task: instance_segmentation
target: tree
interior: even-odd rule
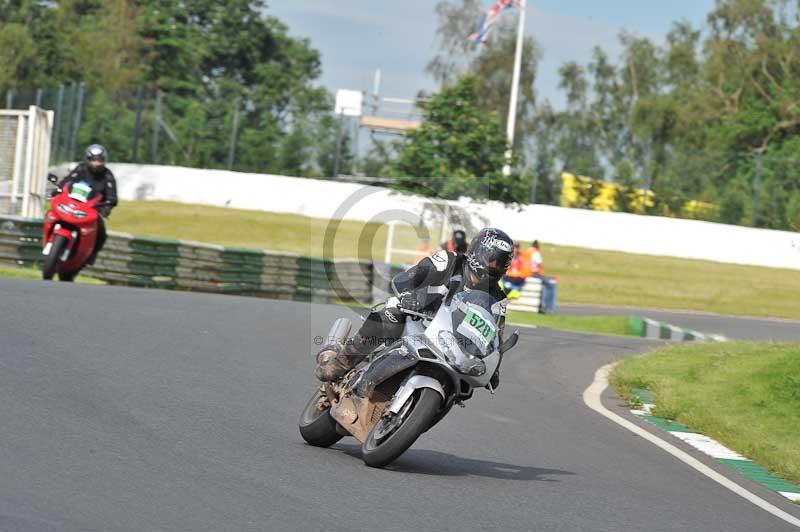
[[[615,204],[617,212],[639,212],[641,206],[637,204],[636,183],[634,175],[635,170],[629,160],[622,159],[617,164],[614,170],[614,181],[618,187],[615,190]]]
[[[235,170],[321,175],[319,147],[330,145],[338,130],[327,126],[333,105],[329,93],[316,84],[321,72],[320,56],[307,39],[291,37],[287,26],[268,14],[264,0],[233,0],[223,3],[201,0],[171,2],[164,0],[66,0],[58,3],[35,0],[0,1],[0,92],[10,88],[29,91],[70,82],[83,82],[86,88],[79,142],[96,141],[106,143],[117,161],[124,161],[131,154],[136,86],[144,88],[143,131],[150,141],[154,132],[156,93],[161,92],[160,114],[168,129],[159,127],[160,140],[156,162],[215,168],[226,168],[234,114],[239,113]],[[140,138],[140,161],[143,146],[150,143]]]
[[[3,29],[0,33],[0,49],[2,53],[0,57],[0,86],[9,89],[16,89],[27,80],[36,79],[38,72],[37,66],[38,62],[36,45],[25,26],[18,23],[9,23],[4,25]]]
[[[408,134],[408,143],[402,148],[395,166],[396,172],[402,176],[400,185],[404,190],[429,196],[452,199],[465,196],[481,199],[494,199],[506,202],[526,201],[528,188],[518,175],[503,176],[502,169],[505,161],[506,141],[496,113],[487,113],[478,106],[479,98],[475,78],[465,76],[457,84],[438,92],[425,107],[422,127]]]
[[[340,122],[342,118],[330,115],[323,118],[319,123],[317,137],[325,139],[317,144],[317,163],[323,177],[329,177],[334,176],[335,170],[337,146],[340,126],[342,130],[342,136],[340,152],[339,173],[344,174],[348,174],[352,173],[352,167],[353,159],[349,129],[346,124]]]
[[[750,199],[747,193],[746,187],[741,183],[736,183],[729,187],[723,195],[720,204],[720,222],[731,224],[739,224],[743,222],[746,214],[746,209],[750,203]]]
[[[557,160],[556,115],[547,101],[537,109],[534,119],[535,128],[533,132],[531,145],[533,162],[532,167],[532,178],[534,183],[535,195],[532,199],[534,203],[553,204],[559,204],[561,189],[560,175],[556,169]]]
[[[391,176],[393,162],[402,146],[400,143],[384,141],[374,138],[367,154],[360,162],[360,170],[365,176],[376,177],[387,177]]]
[[[486,112],[497,113],[502,129],[506,128],[513,73],[513,65],[516,47],[518,8],[505,12],[495,24],[488,43],[476,45],[468,40],[468,36],[475,31],[475,26],[485,7],[477,0],[444,0],[437,3],[436,9],[439,19],[437,33],[440,49],[425,69],[444,89],[465,76],[473,77],[477,86],[478,104]],[[524,37],[515,132],[515,151],[529,151],[530,138],[535,127],[534,123],[536,96],[534,85],[542,52],[541,48],[531,36]]]
[[[477,49],[467,38],[473,31],[483,9],[482,2],[478,0],[456,0],[450,1],[444,0],[437,3],[435,9],[439,21],[436,33],[438,38],[440,49],[426,67],[426,72],[430,75],[444,88],[468,73],[468,65],[472,58],[476,55]]]

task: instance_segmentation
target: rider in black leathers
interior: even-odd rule
[[[68,184],[83,181],[90,185],[92,189],[91,197],[102,196],[102,201],[109,204],[98,208],[98,233],[94,250],[87,262],[88,266],[94,263],[98,254],[103,247],[107,238],[106,229],[104,219],[110,216],[111,211],[118,203],[115,178],[111,171],[106,167],[107,153],[104,147],[98,144],[91,144],[86,151],[86,162],[79,163],[58,185],[59,189]]]
[[[381,311],[371,312],[358,332],[347,341],[343,350],[328,345],[317,354],[316,377],[324,382],[337,381],[382,343],[386,345],[401,337],[408,315],[402,310],[423,311],[435,311],[448,293],[451,280],[458,286],[454,290],[482,290],[492,295],[496,302],[491,312],[501,318],[498,324],[498,335],[502,336],[507,299],[505,293],[498,283],[507,270],[513,257],[513,241],[505,232],[494,228],[484,228],[472,241],[463,255],[442,250],[424,259],[410,269],[395,276],[391,284],[394,296],[389,298]],[[492,378],[492,387],[496,389],[499,379],[497,372]]]

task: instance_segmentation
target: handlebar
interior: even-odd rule
[[[114,207],[110,201],[102,201],[94,205],[93,208],[98,209],[104,207]],[[55,187],[54,191],[49,194],[51,199],[57,195],[63,192],[63,187]]]
[[[433,319],[434,315],[433,313],[428,313],[418,312],[406,309],[399,307],[399,310],[404,313],[409,315],[418,317],[424,319]]]

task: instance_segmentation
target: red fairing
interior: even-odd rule
[[[69,274],[80,270],[90,256],[96,243],[99,214],[95,208],[101,200],[100,196],[84,202],[69,197],[69,187],[65,187],[62,191],[52,199],[50,210],[46,213],[43,224],[44,255],[47,255],[56,235],[64,236],[68,241],[67,248],[69,252],[67,260],[60,264],[58,269],[59,273]]]

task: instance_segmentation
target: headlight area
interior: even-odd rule
[[[71,207],[70,205],[62,204],[58,204],[57,209],[61,212],[65,214],[70,215],[76,218],[85,218],[88,214],[86,212],[76,208]]]
[[[460,373],[475,377],[482,376],[486,371],[486,366],[484,362],[478,358],[463,352],[459,345],[459,341],[453,333],[449,331],[440,331],[438,336],[439,348],[443,353],[450,364]]]

